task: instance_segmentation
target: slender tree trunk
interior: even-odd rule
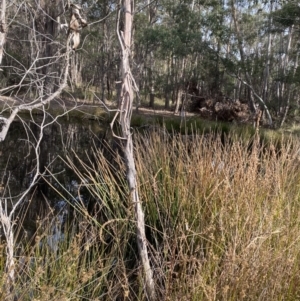
[[[150,58],[149,75],[149,83],[150,87],[149,102],[149,106],[150,108],[154,108],[154,102],[155,98],[154,87],[153,70],[153,53],[154,52],[150,51]]]
[[[282,127],[287,117],[290,106],[291,96],[291,83],[288,87],[288,90],[286,99],[287,99],[283,116],[281,122],[280,126]],[[296,71],[298,67],[298,64],[299,54],[297,53],[296,59],[293,72],[293,76],[295,76]],[[288,50],[289,50],[291,42],[291,34],[289,37]],[[288,60],[287,58],[286,65],[288,64]]]
[[[41,82],[41,89],[43,92],[42,98],[46,98],[58,89],[59,83],[59,76],[62,65],[62,63],[58,58],[60,54],[59,49],[59,45],[56,41],[59,31],[58,22],[58,18],[59,14],[63,11],[63,3],[59,0],[41,0],[36,12],[38,17],[35,23],[37,24],[35,33],[39,34],[35,38],[41,47],[42,48],[37,50],[39,54],[43,59],[39,61],[40,74]]]
[[[269,85],[270,65],[271,48],[272,42],[272,36],[271,27],[273,23],[272,13],[273,11],[273,0],[271,0],[270,3],[270,14],[268,28],[269,28],[267,49],[266,58],[266,63],[264,73],[264,79],[262,93],[262,97],[265,102],[269,101],[268,100],[268,91]]]
[[[285,48],[284,52],[282,55],[282,74],[284,78],[285,80],[285,78],[287,74],[287,69],[289,61],[289,55],[291,47],[293,33],[294,29],[294,25],[292,25],[289,29],[287,46],[282,48],[284,49]],[[289,103],[288,98],[291,95],[286,95],[286,84],[284,80],[281,85],[280,95],[281,103],[281,107],[284,108],[284,113],[281,125],[283,125],[284,121],[286,118],[288,111],[289,107]],[[284,104],[285,99],[287,99],[287,100]],[[282,41],[283,43],[283,38]]]
[[[169,109],[170,107],[170,95],[169,86],[170,70],[170,58],[168,58],[167,62],[167,66],[166,83],[164,88],[165,100],[165,109]]]
[[[149,87],[150,91],[149,98],[149,106],[150,108],[154,108],[155,94],[154,82],[153,73],[154,65],[153,52],[151,49],[149,55],[150,56],[149,75]],[[150,0],[147,0],[148,10],[148,21],[150,26],[152,27],[153,21],[153,19],[155,15],[155,9],[152,8]]]
[[[240,54],[241,60],[244,70],[246,80],[249,85],[252,86],[252,83],[248,68],[247,67],[244,50],[243,45],[242,36],[241,38],[240,30],[236,14],[236,9],[234,4],[234,0],[231,0],[232,18],[234,23],[235,31],[238,43],[238,46]],[[249,105],[252,112],[256,113],[256,108],[254,99],[253,90],[249,88]]]
[[[132,29],[133,15],[132,8],[134,4],[134,0],[123,0],[120,6],[124,14],[124,32],[121,32],[118,25],[117,31],[122,50],[121,71],[121,88],[119,102],[119,110],[117,114],[120,115],[119,120],[121,127],[122,136],[120,137],[124,143],[124,157],[127,170],[127,179],[130,192],[130,196],[132,204],[135,210],[136,227],[137,235],[137,241],[140,259],[143,266],[145,278],[145,283],[147,296],[150,301],[156,301],[156,295],[153,277],[153,274],[148,255],[147,240],[146,241],[144,214],[139,196],[137,185],[136,169],[134,160],[132,135],[130,125],[133,106],[133,87],[135,83],[131,73],[131,70],[129,61],[131,53],[132,35]],[[118,20],[120,22],[120,11]],[[113,121],[111,126],[113,127]]]
[[[177,79],[177,83],[178,87],[177,92],[177,96],[176,100],[174,113],[177,114],[178,114],[180,105],[182,101],[183,89],[182,85],[184,73],[185,66],[186,60],[184,59],[183,58],[181,68],[179,72],[179,75]]]
[[[2,0],[1,6],[0,7],[1,11],[0,20],[0,67],[2,64],[4,50],[4,46],[6,39],[6,0]]]
[[[71,63],[70,74],[72,82],[75,86],[77,89],[80,85],[81,86],[82,81],[81,78],[81,68],[80,63],[79,54],[75,52],[72,56],[71,59]]]

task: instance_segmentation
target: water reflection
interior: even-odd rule
[[[0,194],[2,199],[6,197],[8,207],[12,206],[19,198],[22,193],[29,187],[39,163],[40,171],[44,175],[33,188],[30,192],[20,208],[19,212],[26,213],[25,218],[23,215],[23,229],[30,237],[35,231],[37,226],[35,222],[53,211],[53,231],[48,238],[48,244],[55,250],[55,243],[61,239],[61,232],[65,219],[68,214],[68,201],[76,202],[81,202],[81,205],[87,206],[88,200],[80,186],[77,178],[73,171],[61,160],[67,156],[72,160],[77,156],[84,161],[91,156],[93,147],[100,148],[103,142],[104,136],[106,132],[106,126],[98,121],[84,120],[84,122],[76,120],[61,120],[48,126],[43,129],[43,137],[37,151],[39,155],[37,161],[36,148],[40,135],[41,129],[39,125],[41,120],[36,119],[14,122],[12,125],[5,141],[0,143]],[[66,195],[65,199],[62,195]]]

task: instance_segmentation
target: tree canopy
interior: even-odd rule
[[[249,108],[255,111],[257,106],[268,108],[273,116],[283,122],[287,116],[295,116],[298,111],[299,102],[298,31],[300,10],[299,1],[251,1],[229,0],[218,1],[176,0],[141,0],[136,2],[134,10],[133,41],[131,58],[133,75],[139,87],[142,100],[147,101],[150,94],[150,107],[155,96],[165,101],[165,107],[169,109],[171,100],[176,110],[184,94],[191,94],[201,97],[214,99],[221,96],[249,104]],[[63,3],[59,1],[55,7],[47,5],[47,1],[38,2],[17,0],[6,7],[6,35],[0,85],[1,94],[20,97],[32,97],[42,87],[44,96],[55,91],[59,81],[62,63],[63,43],[67,36],[67,30],[61,25],[69,23],[69,13]],[[118,11],[122,10],[118,1],[103,0],[91,1],[80,1],[84,18],[88,20],[88,26],[81,34],[81,43],[71,59],[71,70],[68,85],[73,92],[77,89],[87,92],[89,88],[95,87],[103,101],[115,99],[115,90],[119,75],[120,54],[116,29]],[[121,21],[119,25],[121,32],[123,25]]]

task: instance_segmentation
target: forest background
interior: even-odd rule
[[[300,9],[297,1],[167,1],[152,1],[136,1],[134,17],[132,51],[132,73],[139,88],[140,101],[153,107],[155,99],[167,109],[171,107],[177,113],[183,99],[193,97],[196,104],[196,111],[208,105],[206,101],[236,101],[247,104],[251,113],[255,113],[259,107],[270,113],[266,118],[269,125],[274,118],[278,126],[282,125],[288,116],[297,120],[299,105],[299,34],[298,30]],[[88,21],[89,26],[82,31],[80,47],[72,57],[71,62],[68,92],[76,98],[93,100],[99,102],[94,96],[94,91],[103,102],[116,99],[116,87],[120,74],[120,52],[116,30],[117,15],[120,5],[115,1],[82,1],[83,14]],[[8,24],[7,29],[6,54],[3,59],[3,71],[1,77],[1,85],[5,90],[5,95],[31,98],[34,92],[32,82],[41,81],[42,75],[37,76],[31,67],[35,64],[42,65],[40,57],[46,57],[66,39],[66,29],[61,25],[57,28],[49,23],[47,28],[42,17],[42,10],[34,8],[36,2],[24,1],[13,1],[7,8]],[[64,5],[61,3],[54,8],[47,7],[49,15],[59,19],[60,24],[69,24],[69,15],[64,9]],[[33,25],[40,33],[35,41],[41,40],[40,35],[54,35],[53,45],[46,50],[38,49],[32,38],[36,32]],[[62,62],[56,62],[55,69],[60,69]],[[54,69],[52,79],[59,76]],[[43,73],[52,73],[44,66]]]

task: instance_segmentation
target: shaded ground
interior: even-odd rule
[[[150,118],[154,117],[177,118],[198,116],[205,120],[220,121],[242,123],[252,123],[257,118],[248,110],[248,105],[237,101],[234,102],[229,99],[209,99],[201,98],[200,100],[192,98],[184,104],[184,110],[175,115],[172,107],[169,111],[163,108],[165,107],[156,105],[154,109],[146,105],[138,107],[138,111],[135,107],[133,116],[146,116]],[[69,117],[94,119],[103,118],[111,119],[114,115],[116,111],[116,102],[108,101],[104,104],[98,100],[88,101],[83,101],[69,97],[55,99],[49,104],[45,105],[46,113],[56,116],[64,114]],[[22,99],[3,96],[0,96],[0,114],[3,115],[8,114],[15,107],[26,102]],[[34,114],[40,114],[42,108],[33,111]]]
[[[56,116],[61,114],[65,114],[69,116],[76,117],[96,118],[103,116],[105,110],[102,106],[89,103],[85,102],[79,102],[75,100],[69,99],[62,99],[58,98],[45,105],[45,110],[50,114]],[[4,96],[0,96],[0,114],[7,115],[13,109],[19,105],[26,103],[29,103],[29,101],[16,98],[8,97]],[[37,114],[41,113],[42,108],[33,110],[33,114]],[[26,111],[23,112],[26,113]]]
[[[49,104],[45,106],[47,112],[54,115],[66,113],[67,114],[74,117],[80,117],[95,118],[102,117],[108,113],[110,115],[114,115],[116,108],[115,102],[108,101],[104,104],[99,102],[97,103],[93,103],[85,101],[80,101],[69,99],[55,99]],[[174,117],[174,110],[167,110],[160,108],[153,109],[145,106],[140,106],[137,111],[134,107],[134,114],[148,115],[149,117],[153,116]],[[27,102],[20,99],[12,98],[13,97],[0,96],[0,114],[7,114],[14,108],[19,105],[23,104]],[[195,116],[199,114],[189,112],[185,112],[185,116]],[[35,110],[35,113],[39,114],[39,110]]]

